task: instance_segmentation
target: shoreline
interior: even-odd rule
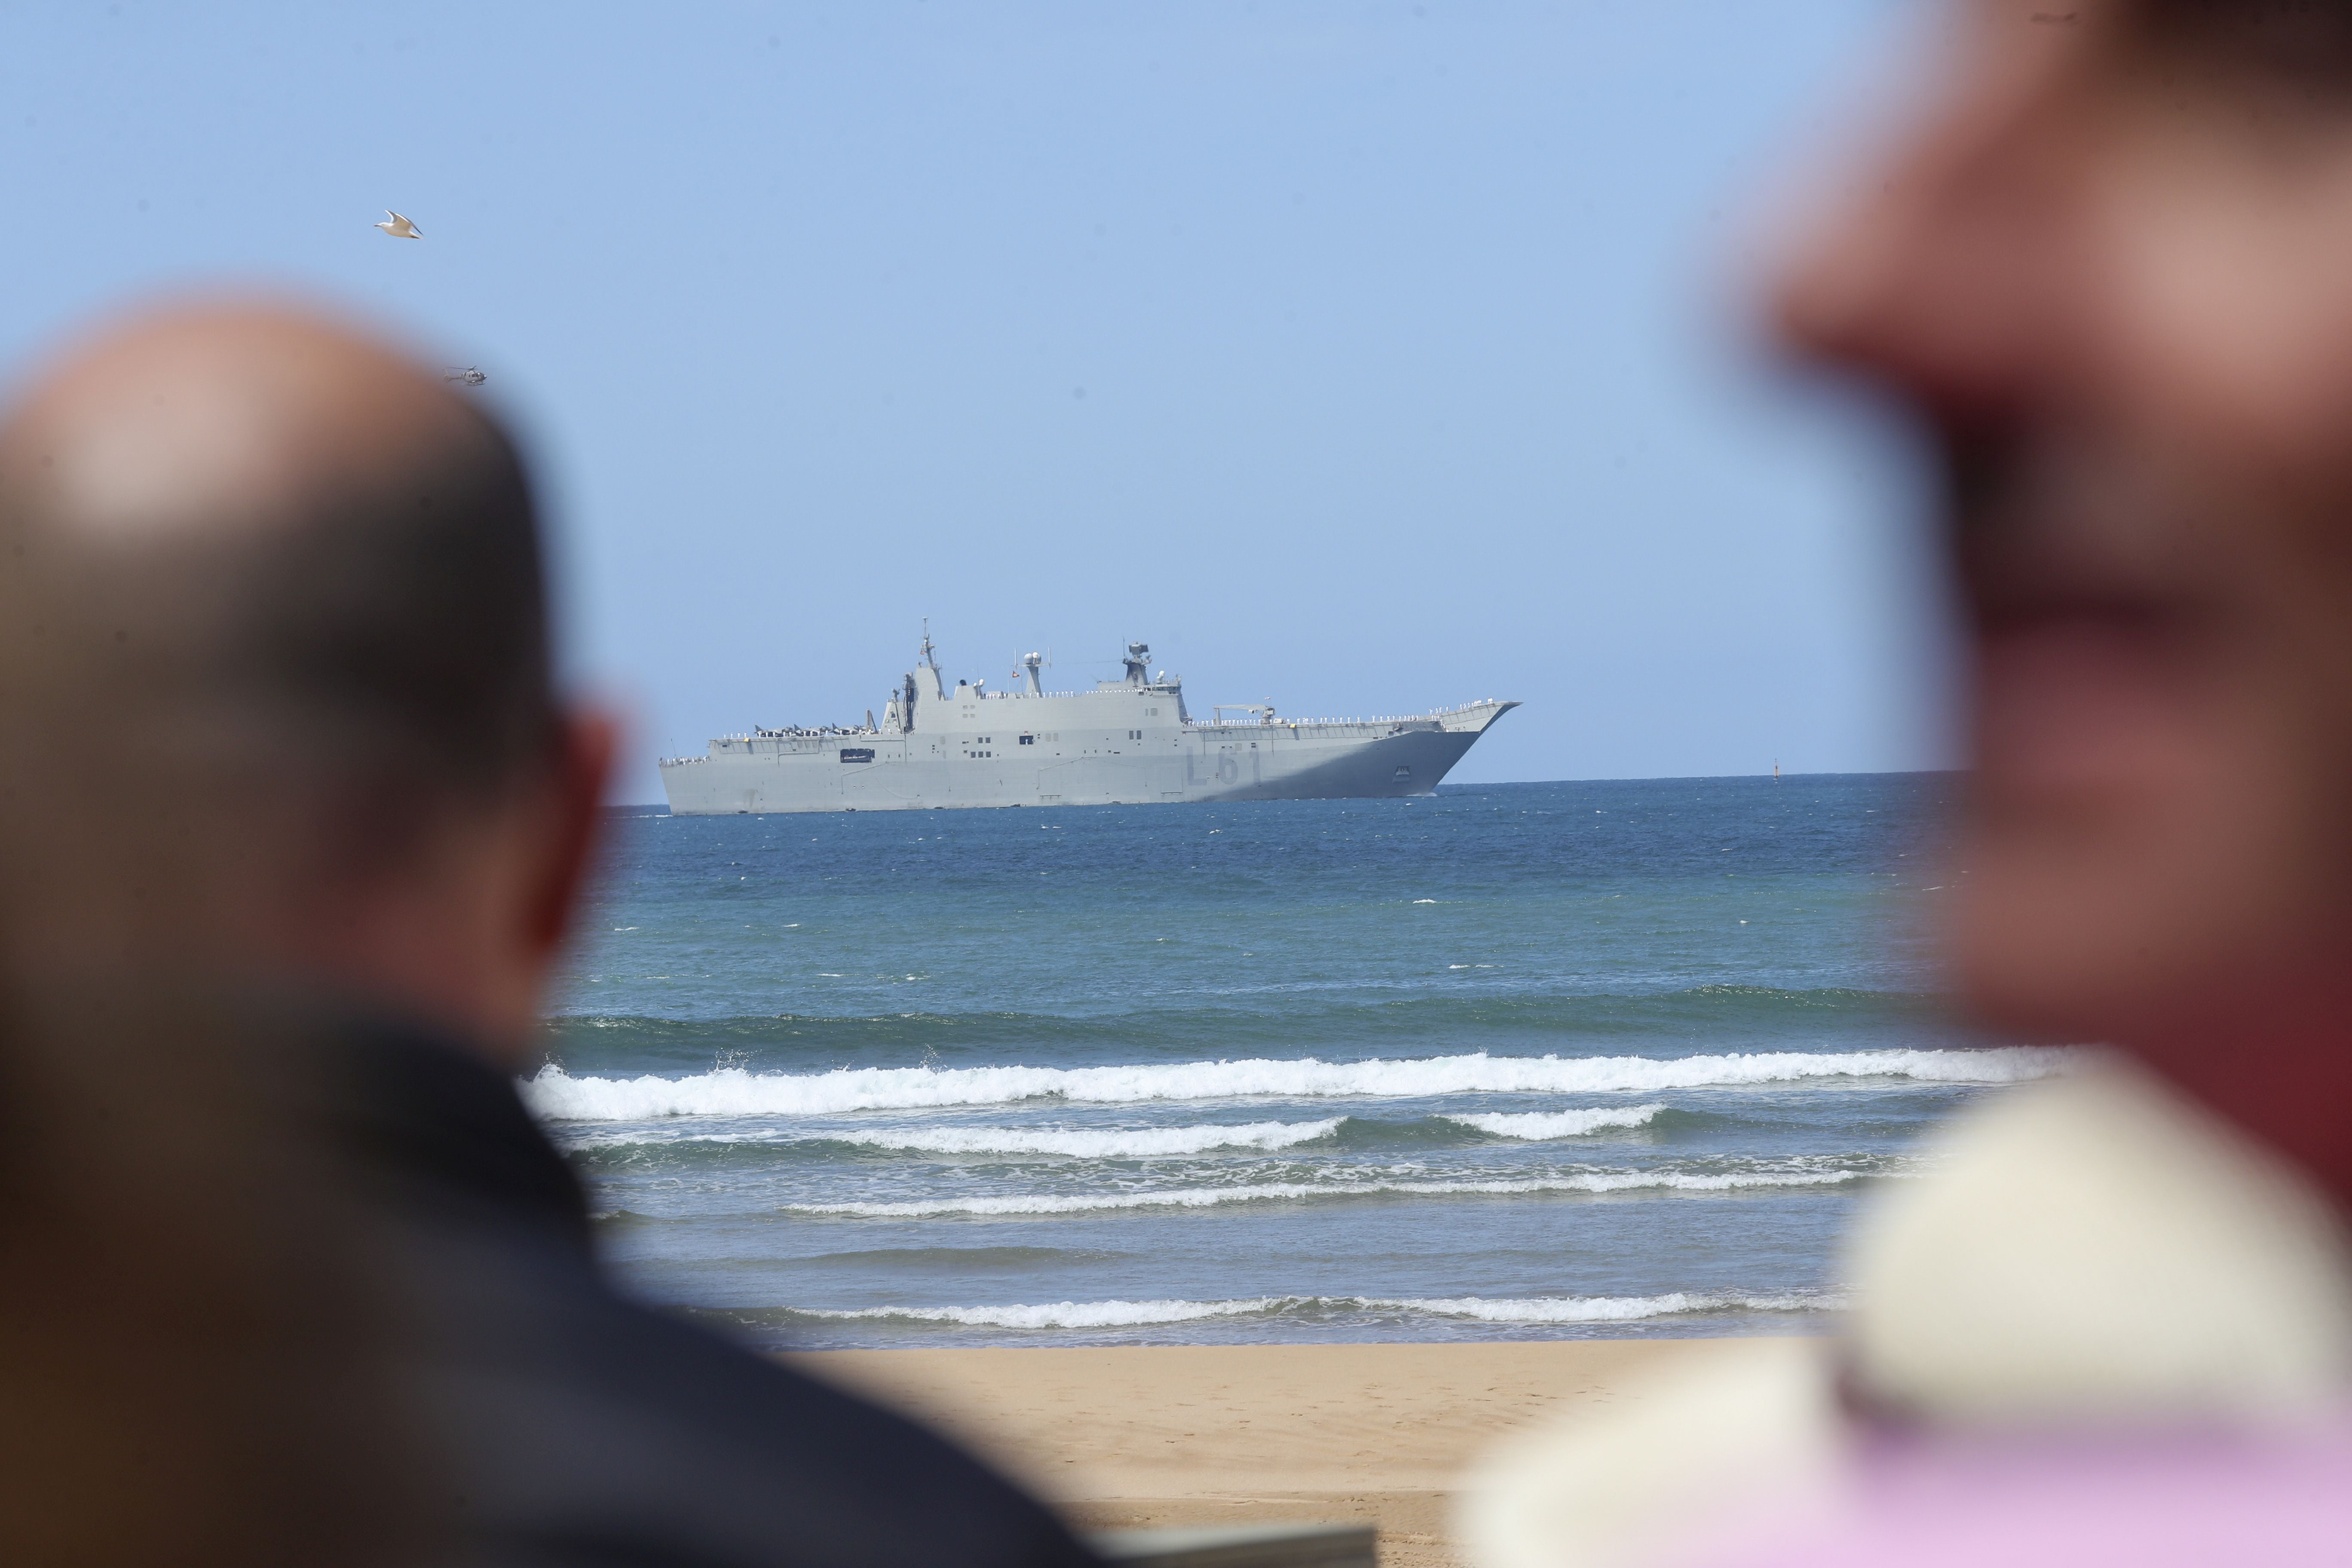
[[[782,1358],[804,1372],[939,1426],[1086,1528],[1360,1520],[1378,1522],[1386,1568],[1459,1568],[1446,1533],[1451,1492],[1463,1468],[1512,1430],[1582,1410],[1603,1411],[1653,1374],[1740,1341],[1715,1339],[1632,1338],[1475,1342],[845,1350],[788,1352]]]

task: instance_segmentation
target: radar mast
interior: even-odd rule
[[[943,673],[936,657],[936,649],[928,631],[928,616],[923,620],[923,636],[919,653],[919,668],[928,668],[931,675],[935,696],[943,700],[946,696]]]

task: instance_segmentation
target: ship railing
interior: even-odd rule
[[[1442,716],[1433,714],[1349,718],[1279,718],[1270,722],[1232,722],[1199,721],[1188,726],[1198,731],[1247,734],[1279,729],[1373,728],[1381,726],[1439,722]]]
[[[1446,709],[1403,715],[1375,715],[1365,717],[1332,718],[1276,717],[1269,721],[1252,720],[1236,721],[1192,720],[1187,721],[1192,729],[1253,731],[1276,728],[1336,727],[1438,721],[1450,715],[1482,707],[1497,706],[1497,700],[1482,699]]]
[[[716,738],[733,740],[761,739],[822,739],[844,736],[870,736],[883,733],[879,728],[836,726],[819,727],[792,727],[761,728],[750,735],[721,736]]]

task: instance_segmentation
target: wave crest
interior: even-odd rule
[[[1576,1110],[1554,1112],[1448,1114],[1443,1119],[1496,1135],[1517,1140],[1537,1141],[1585,1135],[1598,1131],[1643,1127],[1668,1108],[1662,1103],[1622,1109]]]
[[[1286,1296],[1222,1300],[1159,1300],[934,1307],[899,1306],[837,1310],[792,1309],[792,1317],[835,1321],[885,1320],[1014,1329],[1089,1329],[1170,1324],[1224,1317],[1290,1317],[1335,1312],[1395,1313],[1502,1323],[1552,1324],[1625,1322],[1661,1317],[1733,1311],[1787,1313],[1837,1310],[1843,1303],[1835,1297],[1790,1293],[1762,1295],[1677,1291],[1649,1297],[1598,1297],[1408,1299]]]
[[[1071,1068],[1016,1066],[965,1068],[845,1068],[819,1074],[755,1073],[733,1067],[678,1079],[573,1077],[553,1063],[520,1086],[534,1111],[551,1121],[636,1121],[677,1116],[751,1117],[1001,1104],[1046,1098],[1097,1103],[1218,1100],[1256,1096],[1288,1098],[1421,1098],[1465,1093],[1617,1093],[1822,1079],[1895,1077],[1936,1083],[2001,1085],[2063,1070],[2071,1057],[2062,1048],[2016,1047],[1978,1050],[1896,1049],[1843,1053],[1744,1053],[1675,1058],[1493,1057],[1482,1052],[1421,1059],[1339,1062],[1255,1059]]]
[[[1584,1173],[1552,1177],[1459,1181],[1395,1181],[1322,1184],[1276,1183],[1135,1193],[1017,1195],[787,1205],[787,1213],[871,1218],[916,1218],[963,1215],[981,1216],[1046,1215],[1162,1207],[1199,1208],[1236,1203],[1362,1198],[1392,1195],[1508,1195],[1576,1193],[1600,1194],[1636,1191],[1726,1192],[1744,1189],[1834,1185],[1862,1179],[1868,1172],[1838,1170],[1717,1173],[1669,1171]]]
[[[944,1128],[887,1132],[827,1132],[823,1141],[891,1151],[950,1153],[1001,1153],[1054,1155],[1082,1159],[1128,1159],[1180,1156],[1226,1149],[1279,1150],[1332,1136],[1343,1119],[1334,1118],[1319,1121],[1155,1128],[1089,1129]]]

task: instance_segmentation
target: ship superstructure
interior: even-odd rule
[[[1370,720],[1286,720],[1266,703],[1215,708],[1207,722],[1188,713],[1179,676],[1150,671],[1148,644],[1128,644],[1124,678],[1071,692],[1045,690],[1040,654],[1023,658],[1016,690],[988,690],[984,681],[948,684],[927,629],[915,664],[890,696],[878,723],[869,710],[863,728],[764,728],[712,740],[702,756],[662,759],[659,767],[671,810],[683,815],[1147,804],[1263,799],[1359,798],[1428,795],[1488,726],[1517,703],[1488,699],[1427,714]],[[1246,721],[1223,721],[1227,711],[1246,712]]]

